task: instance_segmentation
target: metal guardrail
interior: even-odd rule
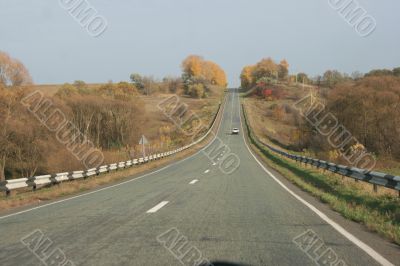
[[[37,176],[26,178],[13,179],[0,182],[0,191],[2,191],[9,195],[11,191],[31,187],[33,191],[40,187],[50,186],[59,184],[65,181],[70,181],[74,180],[85,179],[89,177],[106,173],[143,164],[176,154],[190,148],[204,140],[211,132],[214,126],[221,109],[221,105],[220,103],[218,109],[214,117],[207,132],[200,138],[192,143],[174,150],[161,153],[153,154],[148,156],[126,161],[105,165],[95,168],[82,171],[77,171]]]
[[[366,182],[372,184],[375,192],[377,191],[378,186],[382,186],[391,189],[399,191],[399,197],[400,195],[400,176],[395,176],[388,174],[359,168],[336,164],[334,163],[309,157],[287,153],[261,141],[254,135],[248,123],[247,114],[242,104],[243,113],[245,120],[246,126],[250,137],[254,144],[261,148],[260,145],[261,144],[266,147],[273,152],[290,159],[304,164],[313,166],[317,168],[325,170],[360,181]]]

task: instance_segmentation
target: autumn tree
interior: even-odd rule
[[[284,59],[283,59],[278,66],[278,71],[279,79],[283,80],[287,78],[288,76],[289,70],[289,66],[288,62]]]
[[[266,58],[268,59],[263,59],[258,63],[257,63],[253,73],[255,79],[258,80],[262,78],[276,78],[278,73],[278,67],[276,63],[270,58]]]
[[[265,58],[256,64],[244,67],[241,73],[240,80],[241,78],[241,85],[246,91],[256,86],[260,81],[270,83],[273,81],[277,81],[277,79],[283,80],[287,79],[288,75],[289,64],[285,59],[281,60],[279,64],[276,64],[275,61],[270,58]]]
[[[130,79],[131,81],[135,86],[138,90],[143,91],[145,86],[143,80],[142,76],[141,75],[137,73],[134,73],[130,75]]]
[[[378,76],[384,76],[393,75],[393,72],[391,70],[387,69],[375,69],[373,70],[372,70],[366,74],[365,73],[365,77]]]
[[[221,87],[226,87],[227,85],[226,75],[224,71],[216,64],[214,62],[208,61],[203,61],[202,66],[202,72],[201,76],[203,77],[213,85],[215,85]]]
[[[343,74],[336,70],[327,70],[323,75],[323,81],[324,85],[328,87],[332,87],[341,82],[344,80]]]
[[[398,68],[394,68],[392,71],[393,75],[397,77],[400,77],[400,67],[396,67]]]
[[[12,133],[11,128],[11,123],[15,102],[13,95],[2,86],[0,93],[0,119],[2,122],[0,133],[0,181],[5,181],[5,169],[7,161],[9,157],[12,152],[13,146],[10,140]]]
[[[163,80],[161,85],[163,92],[176,93],[180,93],[183,89],[183,82],[181,78],[167,77],[166,76]]]
[[[307,84],[310,83],[310,80],[307,74],[302,72],[300,73],[298,73],[297,76],[297,81],[301,83]]]
[[[202,76],[204,72],[203,70],[204,64],[204,60],[202,57],[194,55],[190,55],[182,62],[182,66],[183,76],[184,74],[187,78],[194,77],[198,77]]]
[[[0,51],[0,83],[4,86],[17,86],[24,85],[32,83],[32,79],[28,71],[24,65],[18,60],[10,57],[7,53]]]
[[[4,181],[6,176],[6,170],[13,167],[14,171],[21,173],[24,178],[34,174],[38,168],[39,162],[43,157],[43,146],[41,140],[44,128],[34,119],[32,119],[31,113],[21,103],[22,99],[28,92],[23,88],[15,88],[13,91],[0,85],[0,121],[2,121],[0,132],[0,181]]]
[[[79,92],[77,88],[73,85],[68,83],[66,83],[62,85],[60,89],[59,88],[55,95],[56,96],[60,98],[65,98],[70,97],[74,95],[79,94]]]
[[[20,110],[18,115],[19,119],[14,120],[12,127],[12,132],[10,139],[9,139],[12,145],[12,153],[10,157],[14,161],[9,163],[20,176],[28,178],[34,176],[45,157],[46,144],[43,140],[46,137],[45,128],[35,121],[32,121],[30,114],[27,113],[27,110]],[[25,129],[29,127],[29,131]],[[20,114],[25,113],[24,116]]]
[[[197,84],[190,85],[188,90],[188,94],[194,98],[203,98],[205,95],[205,88],[203,84],[201,83],[195,83]]]
[[[376,69],[372,70],[366,74],[365,73],[365,77],[380,76],[393,76],[400,77],[400,67],[397,67],[392,70],[388,69]]]
[[[206,61],[200,56],[191,55],[184,60],[182,64],[182,72],[183,70],[182,79],[184,84],[184,88],[186,93],[193,96],[193,91],[200,91],[202,88],[206,92],[210,90],[210,86],[214,86],[224,88],[227,86],[227,80],[226,75],[222,68],[215,63],[211,61]],[[197,94],[196,92],[196,97],[204,97]],[[203,86],[196,86],[200,83]],[[205,93],[202,94],[205,95]]]
[[[384,76],[372,76],[361,79],[354,82],[347,82],[341,83],[334,87],[330,92],[327,100],[328,104],[327,107],[348,130],[371,152],[395,157],[400,160],[400,104],[400,78],[388,75]]]
[[[358,80],[362,78],[363,78],[364,75],[360,72],[359,71],[355,71],[351,73],[351,78],[354,80]]]
[[[255,81],[254,80],[253,73],[255,66],[245,66],[242,71],[240,76],[241,82],[241,87],[246,90],[250,89],[253,85]]]
[[[81,90],[83,90],[87,88],[87,84],[83,81],[81,80],[78,80],[74,81],[73,85],[76,89]]]

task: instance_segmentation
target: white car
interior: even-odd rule
[[[233,128],[232,131],[232,135],[236,135],[239,134],[239,129],[237,128]]]

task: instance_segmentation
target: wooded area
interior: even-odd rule
[[[255,106],[253,112],[263,113],[274,125],[263,125],[271,129],[265,131],[271,140],[285,148],[312,153],[319,158],[349,164],[341,158],[341,153],[330,144],[328,138],[317,131],[316,127],[302,117],[294,107],[294,103],[311,92],[317,100],[323,104],[325,108],[323,114],[331,113],[337,119],[339,124],[344,126],[359,143],[353,145],[350,149],[364,149],[378,160],[400,160],[400,68],[373,70],[364,75],[359,72],[355,72],[350,75],[334,70],[328,70],[323,75],[310,78],[306,73],[299,73],[295,75],[279,75],[279,67],[283,64],[277,64],[271,59],[264,59],[255,65],[244,67],[241,75],[242,87],[258,98],[266,100],[268,104]],[[312,86],[303,87],[303,80],[307,84]],[[256,112],[255,108],[264,108]]]
[[[175,94],[197,98],[205,98],[215,94],[217,98],[223,91],[222,87],[226,86],[226,80],[224,72],[214,63],[206,61],[201,61],[201,72],[188,73],[191,64],[186,59],[182,66],[182,78],[167,77],[159,81],[151,77],[145,77],[135,73],[130,76],[131,83],[125,82],[100,84],[95,86],[87,84],[83,81],[76,81],[72,84],[67,83],[57,87],[57,91],[53,94],[45,94],[45,101],[51,108],[47,106],[36,112],[50,113],[50,109],[59,110],[74,127],[78,142],[74,144],[78,146],[89,141],[104,154],[105,159],[104,163],[112,163],[122,160],[135,158],[141,155],[142,149],[138,142],[142,134],[148,133],[151,139],[147,149],[151,152],[168,150],[189,140],[167,117],[163,117],[160,110],[156,110],[157,102],[151,103],[150,113],[146,106],[146,102],[156,100],[161,101],[164,94]],[[60,142],[55,133],[50,131],[22,102],[25,97],[38,89],[33,83],[28,71],[22,63],[3,52],[0,52],[0,181],[11,178],[29,177],[35,175],[84,169],[84,165]],[[211,119],[213,110],[206,107],[215,101],[204,101],[200,103],[192,103],[192,108],[198,108],[199,116],[205,118],[205,122]],[[188,85],[189,80],[196,80]]]

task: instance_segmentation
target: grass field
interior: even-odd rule
[[[52,96],[57,93],[57,91],[64,85],[62,84],[36,84],[34,85],[33,86],[33,90],[38,90],[44,93],[45,95]],[[92,83],[94,84],[86,84],[86,86],[90,89],[94,89],[99,88],[99,87],[104,84],[96,83]],[[32,87],[31,85],[30,87]]]

